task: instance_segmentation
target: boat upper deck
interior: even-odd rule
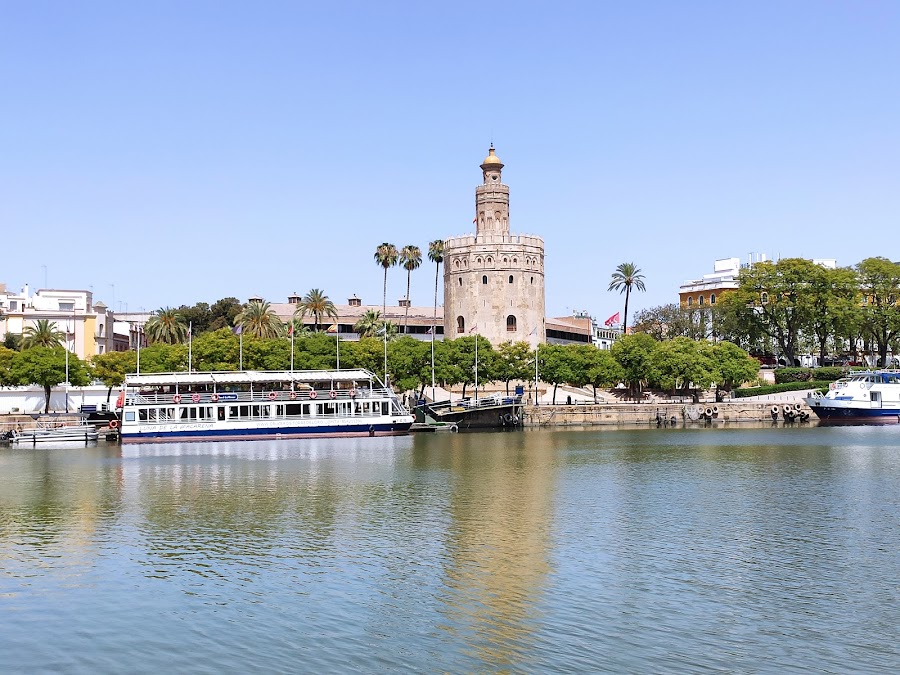
[[[194,372],[178,372],[126,375],[125,386],[133,388],[173,386],[187,388],[204,386],[269,384],[278,383],[284,384],[357,383],[368,383],[375,382],[381,385],[379,378],[372,372],[362,369],[341,370],[258,371],[254,370]]]

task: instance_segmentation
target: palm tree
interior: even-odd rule
[[[407,245],[402,248],[399,255],[399,261],[401,266],[407,270],[408,279],[407,280],[407,287],[405,308],[404,333],[408,331],[408,317],[409,303],[411,272],[416,269],[421,265],[422,259],[421,250],[416,245]]]
[[[244,309],[235,319],[236,325],[240,325],[243,332],[262,339],[280,337],[284,331],[284,324],[271,307],[270,303],[266,301],[252,301],[247,304]]]
[[[145,333],[149,342],[160,342],[168,344],[182,343],[187,338],[188,327],[176,309],[167,307],[158,309],[145,325]]]
[[[29,326],[24,329],[24,333],[22,341],[22,348],[26,349],[37,346],[50,347],[59,346],[65,337],[63,333],[57,329],[57,324],[48,320],[38,320],[33,326]]]
[[[384,281],[383,304],[382,316],[386,315],[386,292],[387,270],[391,267],[396,265],[398,261],[399,255],[397,248],[392,244],[385,242],[378,246],[374,255],[375,262],[384,269]]]
[[[366,310],[362,316],[354,326],[354,330],[359,334],[360,338],[367,337],[375,337],[382,326],[381,313],[376,310]]]
[[[314,317],[315,325],[315,331],[318,332],[321,319],[324,315],[336,319],[338,315],[334,304],[321,289],[313,288],[302,299],[295,311],[295,316],[299,316],[301,319],[309,313]]]
[[[627,321],[629,298],[632,287],[639,291],[645,291],[644,277],[634,263],[623,263],[618,265],[615,271],[612,275],[608,291],[618,290],[620,293],[625,292],[625,301],[623,323],[623,335],[627,334]]]
[[[432,337],[436,330],[436,314],[438,295],[438,282],[440,265],[443,261],[444,244],[443,240],[438,239],[429,243],[428,254],[428,258],[436,264],[434,299],[434,309],[432,331]]]

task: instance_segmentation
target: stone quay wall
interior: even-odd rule
[[[525,427],[628,425],[656,426],[658,418],[669,423],[675,418],[676,424],[689,423],[702,423],[708,420],[716,422],[764,422],[773,420],[773,408],[778,407],[777,420],[785,420],[783,410],[786,404],[793,406],[796,421],[799,417],[798,413],[804,413],[811,419],[817,419],[805,402],[799,399],[788,401],[767,402],[759,401],[690,404],[670,403],[602,404],[543,405],[525,405],[522,409],[522,422]]]

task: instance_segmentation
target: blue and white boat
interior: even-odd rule
[[[413,420],[411,414],[401,406],[394,392],[368,370],[281,371],[178,372],[127,376],[120,400],[121,413],[120,432],[123,443],[198,440],[197,441],[400,434],[408,432]]]
[[[825,420],[866,420],[887,422],[900,421],[900,371],[889,370],[855,372],[830,384],[829,391],[823,395],[818,392],[806,398],[806,402],[819,418]]]

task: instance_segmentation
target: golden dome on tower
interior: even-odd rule
[[[496,156],[495,151],[493,144],[491,144],[488,155],[483,162],[481,166],[484,170],[489,167],[494,167],[501,168],[504,166],[499,157]]]

